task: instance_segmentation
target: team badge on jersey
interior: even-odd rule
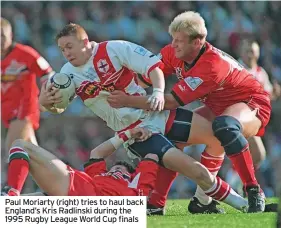
[[[98,70],[103,73],[107,73],[107,72],[109,69],[109,65],[105,59],[101,59],[97,62]]]
[[[201,78],[197,77],[192,77],[190,76],[184,79],[185,82],[192,91],[196,90],[203,82],[203,80]]]
[[[145,55],[148,51],[144,48],[140,46],[137,46],[139,47],[135,47],[137,48],[133,51],[140,55],[145,56]]]

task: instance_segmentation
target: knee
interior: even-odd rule
[[[224,148],[227,155],[230,155],[238,153],[246,146],[248,145],[248,142],[242,133],[242,126],[238,120],[233,117],[229,116],[220,116],[215,118],[213,122],[212,127],[215,137],[219,140],[221,144]]]

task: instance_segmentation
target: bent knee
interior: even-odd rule
[[[212,127],[214,134],[220,142],[221,144],[224,148],[227,155],[230,155],[238,153],[242,151],[248,144],[248,142],[242,133],[242,126],[238,120],[233,117],[229,116],[218,116],[214,121],[212,125]]]

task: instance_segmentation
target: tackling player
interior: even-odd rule
[[[144,141],[152,135],[148,130],[141,128],[136,128],[128,130],[113,137],[92,150],[89,161],[84,166],[84,172],[75,169],[65,164],[50,152],[29,142],[22,140],[18,140],[14,141],[10,150],[8,173],[8,185],[3,188],[1,194],[11,196],[19,196],[29,171],[36,182],[46,195],[55,196],[134,196],[141,195],[148,196],[154,185],[158,169],[158,155],[148,154],[139,164],[135,171],[132,166],[124,162],[117,162],[111,169],[107,171],[106,164],[104,159],[109,156],[127,140],[132,138],[140,141]]]
[[[52,73],[52,69],[47,61],[36,51],[32,48],[28,46],[13,42],[12,26],[9,21],[1,17],[1,106],[1,116],[2,122],[8,130],[5,144],[6,146],[6,150],[9,151],[11,144],[15,139],[22,139],[37,144],[37,143],[34,131],[39,127],[40,112],[38,98],[39,92],[36,80],[36,76],[41,77],[41,81],[46,80]]]
[[[207,31],[204,20],[198,13],[189,11],[176,16],[169,27],[169,32],[173,38],[172,43],[163,48],[160,53],[164,66],[163,71],[165,75],[176,74],[179,80],[174,86],[170,94],[165,95],[165,109],[174,109],[198,99],[206,105],[196,112],[209,119],[213,118],[212,123],[207,121],[199,122],[197,118],[186,116],[176,120],[178,126],[191,132],[187,142],[194,144],[206,144],[207,146],[201,157],[201,161],[215,176],[222,165],[224,151],[234,166],[239,175],[248,194],[249,212],[259,212],[265,210],[265,198],[255,177],[252,158],[250,152],[247,138],[257,135],[262,136],[269,120],[271,111],[269,95],[258,81],[235,60],[231,56],[216,48],[206,41]],[[112,107],[131,107],[149,109],[146,97],[125,96],[116,91],[109,96],[108,100]],[[190,203],[189,208],[196,204],[205,210],[212,200],[198,188],[194,200]],[[215,143],[217,140],[223,147],[210,148],[210,143]],[[167,135],[169,139],[178,142],[177,138],[173,135]],[[142,80],[149,85],[149,79],[144,76]]]
[[[76,24],[68,24],[59,33],[57,37],[57,42],[63,54],[69,62],[64,65],[60,72],[70,76],[74,82],[76,87],[76,93],[83,101],[86,106],[98,116],[104,120],[111,129],[117,132],[122,132],[135,127],[146,127],[154,134],[149,139],[143,142],[135,142],[130,139],[125,146],[135,153],[143,157],[150,153],[158,155],[161,166],[159,173],[165,176],[165,184],[170,185],[175,176],[177,171],[190,178],[201,186],[205,193],[217,199],[225,202],[240,210],[247,207],[247,201],[232,190],[229,185],[219,178],[215,178],[205,167],[180,151],[164,136],[165,131],[170,132],[173,134],[180,133],[172,128],[174,119],[181,116],[183,112],[167,111],[159,112],[145,111],[141,109],[129,108],[123,108],[117,109],[110,107],[107,101],[108,91],[113,91],[118,89],[135,96],[145,95],[145,90],[137,85],[134,71],[138,73],[143,74],[150,78],[154,76],[162,79],[163,73],[159,68],[161,61],[153,54],[141,46],[125,41],[110,41],[99,43],[90,43],[88,39],[88,35],[82,27]],[[52,93],[52,88],[42,87],[42,91],[40,95],[40,103],[51,111],[59,113],[61,111],[57,109],[51,104],[57,103],[60,98],[60,93]],[[154,103],[162,100],[163,94],[156,95],[163,92],[157,91],[157,94],[153,93],[151,100],[154,108]],[[186,131],[178,137],[188,137],[190,131]],[[188,110],[184,113],[191,113]],[[154,82],[155,86],[159,82]]]

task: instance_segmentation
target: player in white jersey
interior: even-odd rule
[[[176,111],[169,111],[155,112],[140,110],[132,108],[125,108],[115,109],[110,106],[107,101],[107,93],[116,89],[122,90],[131,95],[144,95],[145,91],[137,85],[134,71],[151,78],[155,89],[151,99],[153,107],[161,111],[163,92],[159,90],[161,83],[156,81],[164,81],[163,73],[158,67],[161,62],[156,56],[147,50],[140,46],[126,41],[110,41],[93,44],[89,42],[87,33],[81,26],[74,24],[69,24],[64,27],[57,37],[57,42],[63,54],[69,62],[62,68],[61,72],[68,74],[73,78],[76,88],[76,93],[93,112],[107,122],[107,125],[115,131],[122,132],[129,128],[137,127],[146,127],[154,133],[149,139],[143,142],[129,142],[131,151],[144,157],[148,153],[157,154],[161,163],[164,167],[160,170],[158,175],[165,170],[169,169],[180,173],[194,180],[208,195],[225,202],[240,210],[244,209],[247,205],[247,201],[233,191],[228,184],[223,181],[218,177],[214,177],[204,166],[190,157],[184,154],[173,145],[164,135],[165,131],[170,131],[177,114]],[[55,88],[43,88],[39,98],[41,105],[54,112],[60,112],[51,105],[59,101],[60,97]],[[188,137],[189,132],[182,132],[181,137]]]

